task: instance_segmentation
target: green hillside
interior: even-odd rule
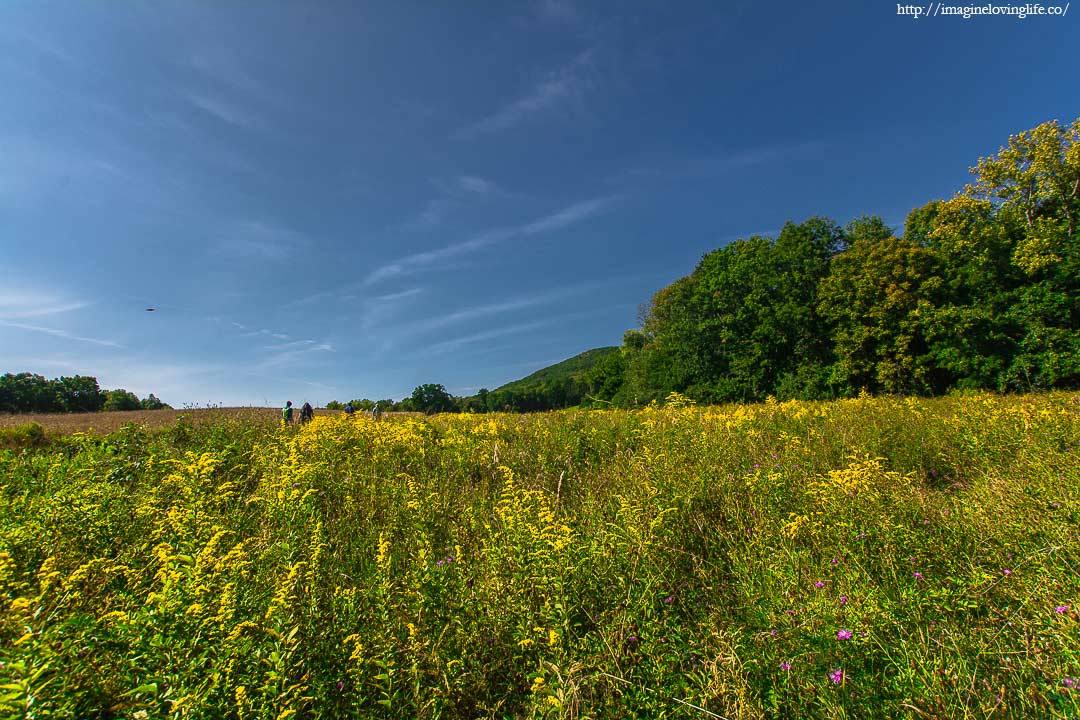
[[[619,350],[618,346],[611,346],[592,349],[588,350],[566,360],[541,369],[521,379],[513,381],[497,388],[496,391],[522,391],[531,390],[547,386],[558,380],[583,380],[584,376],[600,359]]]

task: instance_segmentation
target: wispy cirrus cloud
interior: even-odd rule
[[[578,101],[598,85],[595,63],[596,50],[591,48],[580,53],[567,64],[547,73],[522,96],[504,105],[488,115],[455,131],[452,136],[458,140],[467,140],[504,131],[525,123],[537,116],[552,112],[568,103]]]
[[[509,335],[513,335],[554,326],[565,326],[574,321],[609,313],[615,310],[621,310],[627,308],[626,303],[583,311],[567,313],[534,321],[502,326],[465,335],[461,335],[436,343],[426,346],[426,352],[433,354],[440,354],[450,352],[488,340],[496,339]]]
[[[467,307],[450,313],[417,321],[405,328],[406,334],[420,334],[473,320],[554,303],[589,292],[607,283],[591,283],[565,286],[545,292],[513,298],[506,300]]]
[[[50,294],[33,291],[22,291],[11,290],[0,292],[0,320],[15,320],[45,316],[75,311],[90,306],[90,302],[79,300],[70,300]]]
[[[255,370],[260,370],[310,364],[312,355],[316,354],[337,352],[331,343],[325,342],[312,342],[286,349],[277,350],[275,354],[255,365]]]
[[[561,229],[585,220],[600,213],[617,199],[613,196],[607,196],[573,204],[559,211],[536,219],[526,224],[488,230],[468,240],[435,249],[398,258],[374,270],[364,281],[368,285],[390,278],[417,273],[442,263],[518,237],[525,237]]]
[[[309,243],[304,235],[284,227],[263,221],[243,221],[233,224],[221,232],[221,236],[215,248],[215,252],[220,255],[242,258],[255,258],[270,261],[282,261],[292,256]]]
[[[734,171],[760,167],[773,167],[782,168],[787,164],[812,157],[828,149],[828,143],[820,140],[796,141],[784,141],[739,149],[713,150],[691,155],[680,153],[661,154],[638,162],[612,175],[607,181],[609,185],[621,187],[676,181],[710,181],[731,175]]]
[[[480,342],[548,327],[556,323],[557,319],[550,319],[510,325],[460,336],[427,346],[426,351],[431,354],[439,354],[451,352],[462,347]]]
[[[104,347],[109,347],[123,349],[125,346],[111,340],[101,339],[78,335],[61,329],[35,325],[18,322],[12,322],[4,320],[0,320],[0,325],[32,332],[50,335],[59,338],[92,344]]]
[[[264,122],[261,115],[244,107],[237,103],[214,92],[206,90],[199,91],[189,90],[180,94],[191,105],[225,123],[247,130],[255,130],[264,128]]]
[[[498,191],[495,182],[474,175],[460,174],[449,179],[441,178],[432,181],[437,192],[424,206],[417,216],[407,221],[403,226],[408,229],[421,229],[434,227],[440,225],[449,213],[472,200],[488,197]]]

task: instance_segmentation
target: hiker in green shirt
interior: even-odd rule
[[[287,401],[285,406],[282,410],[282,415],[283,423],[287,425],[292,424],[293,412],[292,403],[291,401]]]

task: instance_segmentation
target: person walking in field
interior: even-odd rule
[[[314,413],[312,406],[307,402],[305,402],[300,411],[300,424],[302,425],[313,419]]]
[[[293,409],[291,400],[287,401],[285,406],[282,410],[282,416],[283,424],[288,425],[292,424],[293,418]]]

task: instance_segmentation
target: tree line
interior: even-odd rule
[[[621,354],[607,357],[588,375],[591,392],[617,405],[637,405],[677,391],[702,402],[759,401],[771,395],[781,399],[823,399],[850,396],[859,392],[932,395],[958,390],[1032,391],[1080,386],[1080,118],[1067,128],[1054,121],[1013,136],[996,156],[981,159],[972,170],[974,181],[948,200],[935,200],[911,211],[899,236],[878,217],[863,216],[842,227],[828,218],[814,217],[801,223],[788,222],[776,237],[753,236],[705,254],[692,273],[657,292],[641,315],[641,328],[625,333]]]
[[[26,372],[16,374],[8,373],[0,377],[0,412],[15,413],[44,413],[109,411],[171,408],[152,394],[142,400],[135,394],[124,389],[108,390],[101,389],[95,377],[77,375],[69,377],[61,377],[50,380],[40,375]]]
[[[327,403],[326,408],[330,410],[342,410],[347,403],[359,411],[371,412],[377,405],[381,411],[437,413],[448,412],[482,413],[491,412],[533,412],[573,407],[582,404],[588,391],[587,383],[576,378],[558,378],[538,387],[489,391],[485,387],[472,396],[453,396],[442,384],[426,383],[415,388],[410,396],[397,401],[388,399],[376,401],[368,399],[353,400],[348,403],[333,401]]]
[[[974,179],[949,200],[934,200],[910,212],[899,235],[876,215],[856,218],[843,227],[825,216],[785,224],[778,235],[743,238],[704,255],[692,273],[659,290],[641,310],[638,328],[626,332],[619,352],[603,356],[583,377],[549,383],[522,393],[480,391],[477,395],[455,399],[440,385],[423,385],[394,408],[426,411],[531,411],[573,406],[640,406],[676,391],[703,403],[849,397],[860,392],[935,395],[957,390],[1031,391],[1080,387],[1080,121],[1065,126],[1053,120],[1011,137],[1007,146],[970,169]]]

